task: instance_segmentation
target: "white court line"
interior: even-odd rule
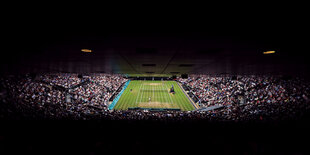
[[[138,91],[138,94],[136,98],[136,103],[137,105],[138,98],[140,94],[140,92],[142,85],[141,85]]]
[[[168,97],[166,97],[153,97],[156,99],[164,99]],[[146,99],[146,97],[143,97],[143,99]]]
[[[158,100],[159,102],[163,102],[159,99],[164,99],[164,97],[162,97],[161,93],[157,93],[159,94],[158,97],[159,95]],[[156,88],[156,90],[161,90],[157,88],[161,86],[157,85],[155,86]]]
[[[167,103],[169,103],[169,102],[166,96],[166,95],[164,95],[165,93],[163,93],[164,98]],[[164,88],[162,84],[161,87]],[[167,90],[165,90],[166,92]],[[162,93],[160,93],[161,95]],[[162,90],[162,89],[161,89]],[[163,90],[164,90],[164,89]]]
[[[148,92],[153,91],[151,92],[156,91],[168,91],[165,89],[141,89],[141,91],[150,91]]]
[[[173,102],[172,98],[169,93],[168,91],[168,97],[169,95],[172,105],[173,103]],[[165,84],[166,89],[168,89],[168,88]]]
[[[149,98],[150,97],[152,97],[152,93],[152,92],[151,90],[148,94]],[[152,86],[149,88],[152,90]],[[152,98],[151,98],[151,102],[152,100]]]
[[[149,100],[150,94],[149,96],[150,92],[151,91],[147,91],[146,94],[146,101],[149,102]],[[146,85],[147,89],[149,89],[149,85]]]
[[[154,86],[153,88],[153,98],[155,98],[154,93],[155,95]]]
[[[141,96],[139,103],[141,103],[141,99],[143,98],[143,90]],[[144,88],[144,84],[142,82],[142,88],[143,86],[142,90]],[[143,101],[143,100],[142,99],[142,101]]]

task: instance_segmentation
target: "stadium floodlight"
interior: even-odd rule
[[[89,49],[81,49],[81,51],[87,53],[91,53],[93,51]]]
[[[272,54],[276,52],[274,51],[265,51],[267,52],[263,52],[263,54]]]

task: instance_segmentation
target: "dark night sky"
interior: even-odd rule
[[[305,60],[307,52],[307,42],[304,38],[307,34],[307,26],[302,9],[294,12],[285,9],[279,10],[266,7],[253,10],[251,13],[251,8],[238,12],[223,12],[219,11],[215,12],[205,12],[204,10],[194,9],[195,11],[184,10],[172,11],[168,13],[164,12],[154,11],[145,12],[149,9],[144,7],[143,12],[139,12],[134,13],[126,11],[122,12],[115,11],[106,13],[104,12],[100,13],[94,12],[89,13],[78,9],[73,11],[64,9],[60,10],[40,8],[39,10],[27,9],[23,9],[16,14],[12,14],[4,19],[6,21],[2,29],[4,33],[3,38],[5,38],[4,45],[4,50],[2,50],[1,63],[2,68],[8,66],[16,66],[20,60],[27,61],[36,61],[38,55],[44,53],[45,50],[55,45],[69,44],[76,45],[81,42],[95,42],[99,40],[104,40],[110,37],[126,35],[135,38],[135,36],[171,36],[188,39],[195,38],[232,38],[233,40],[258,43],[267,49],[280,50],[279,54],[298,62],[300,58],[306,67],[307,65]]]

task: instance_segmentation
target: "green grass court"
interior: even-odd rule
[[[190,111],[195,109],[188,98],[183,92],[179,86],[175,81],[141,81],[135,80],[130,82],[128,86],[121,96],[119,100],[116,104],[114,108],[116,110],[126,110],[129,108],[133,108],[137,107],[142,108],[175,108],[180,109],[183,111]],[[174,86],[175,94],[169,93],[169,91],[172,85]]]
[[[130,77],[170,77],[173,75],[169,74],[126,74]]]

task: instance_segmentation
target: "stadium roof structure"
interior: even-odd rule
[[[2,58],[1,73],[34,72],[66,72],[89,73],[113,73],[136,74],[248,74],[308,74],[309,66],[308,60],[304,53],[306,49],[300,46],[305,45],[305,41],[298,36],[304,31],[300,28],[294,27],[287,28],[285,32],[278,28],[281,23],[277,25],[273,24],[267,26],[257,23],[241,24],[233,26],[229,25],[214,26],[191,23],[186,26],[178,25],[178,23],[167,26],[161,26],[165,23],[162,22],[159,24],[140,25],[136,23],[132,26],[124,26],[120,24],[115,24],[111,26],[99,27],[92,26],[54,25],[49,25],[39,29],[33,25],[16,29],[12,33],[8,35],[7,43],[9,52],[6,52],[6,56]],[[277,51],[273,54],[264,55],[264,51]],[[88,49],[93,52],[81,52],[81,49]]]

